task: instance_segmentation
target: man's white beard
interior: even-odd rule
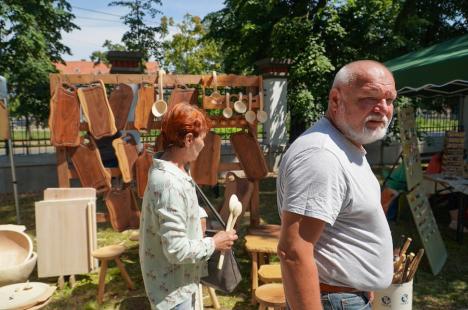
[[[390,121],[386,116],[382,116],[374,114],[369,115],[364,122],[363,128],[361,132],[354,130],[347,122],[344,117],[346,110],[341,102],[339,110],[337,114],[337,125],[344,135],[349,139],[358,144],[364,145],[372,143],[381,139],[385,137]],[[366,127],[367,121],[384,121],[384,127],[379,127],[375,129],[370,129]]]

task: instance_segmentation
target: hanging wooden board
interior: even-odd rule
[[[204,140],[205,145],[198,157],[196,161],[192,162],[190,166],[191,175],[195,182],[200,185],[208,185],[215,186],[218,182],[218,169],[220,160],[221,140],[220,136],[212,132],[208,132]]]

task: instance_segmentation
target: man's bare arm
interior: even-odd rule
[[[322,309],[320,294],[319,278],[314,256],[314,246],[322,233],[325,223],[321,220],[300,215],[289,212],[283,212],[280,238],[278,246],[278,254],[280,258],[284,289],[288,303],[291,309],[296,310],[313,310]]]

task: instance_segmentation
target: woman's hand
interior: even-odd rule
[[[215,248],[216,250],[225,251],[231,249],[232,245],[233,245],[234,241],[238,239],[238,237],[235,230],[232,230],[228,231],[220,231],[216,233],[213,237],[213,239],[215,243]]]

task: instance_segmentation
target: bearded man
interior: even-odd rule
[[[361,60],[346,65],[337,72],[330,92],[326,115],[297,139],[286,152],[281,164],[277,181],[277,195],[279,212],[282,219],[281,232],[278,248],[287,303],[290,309],[370,309],[371,292],[389,287],[393,274],[391,233],[380,203],[380,186],[367,161],[364,145],[382,139],[385,135],[393,113],[393,103],[396,97],[395,82],[391,73],[381,62]]]

